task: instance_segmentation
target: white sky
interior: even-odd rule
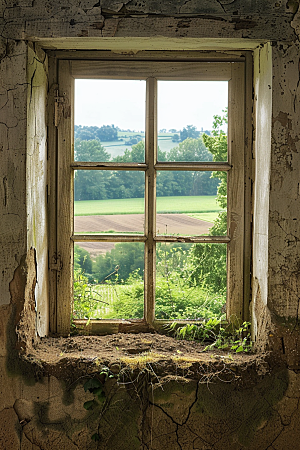
[[[145,92],[146,82],[142,80],[75,80],[75,124],[92,126],[115,125],[122,129],[141,131],[145,129]],[[226,81],[158,81],[158,130],[163,128],[180,130],[187,125],[194,125],[199,131],[203,126],[204,130],[212,128],[213,116],[217,114],[222,115],[222,110],[228,105],[228,86]]]

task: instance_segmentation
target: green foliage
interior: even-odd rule
[[[192,138],[195,139],[199,137],[200,132],[198,131],[197,130],[195,126],[191,125],[187,125],[186,128],[182,128],[184,129],[180,131],[180,140],[183,141],[188,138]]]
[[[162,171],[158,173],[157,180],[157,197],[172,196],[188,197],[189,196],[198,196],[215,195],[217,191],[218,180],[212,179],[210,172],[200,171]],[[186,201],[190,201],[187,198]]]
[[[144,243],[117,243],[112,250],[104,255],[99,254],[94,263],[93,270],[95,279],[100,283],[106,280],[113,283],[117,282],[122,282],[122,280],[126,280],[138,269],[142,274],[144,269]]]
[[[215,115],[214,117],[213,128],[210,136],[203,134],[203,141],[208,150],[212,153],[213,157],[213,161],[227,161],[228,156],[227,153],[227,136],[221,128],[225,123],[226,125],[228,121],[228,117],[227,108],[225,108],[223,116]],[[227,176],[225,172],[214,172],[212,176],[220,179],[221,181],[218,187],[218,191],[217,200],[221,208],[226,208],[227,204]]]
[[[97,200],[112,199],[139,198],[144,197],[144,173],[140,172],[126,171],[100,171],[78,170],[75,176],[75,200]],[[178,196],[215,195],[219,181],[212,178],[210,172],[170,171],[162,171],[157,178],[157,196]],[[190,137],[179,143],[178,147],[174,147],[168,153],[161,151],[158,147],[158,161],[212,161],[212,154],[206,149],[202,137],[195,139]],[[75,139],[75,159],[78,161],[109,161],[111,157],[101,144],[99,140],[84,140]],[[130,149],[126,149],[123,155],[119,155],[112,160],[115,162],[143,162],[145,158],[145,143],[141,141]]]
[[[192,275],[192,279],[197,283],[201,283],[213,292],[222,293],[226,293],[226,281],[227,277],[226,260],[226,256],[227,252],[225,244],[197,244],[193,247],[192,254],[194,269]],[[214,161],[227,161],[227,137],[220,127],[227,123],[227,110],[224,110],[224,117],[218,116],[214,116],[212,136],[203,135],[203,140],[206,146],[213,156]],[[212,176],[218,178],[220,181],[218,188],[217,201],[221,208],[227,208],[227,176],[225,172],[214,172]],[[210,230],[210,234],[215,236],[227,234],[227,210],[219,213],[218,218],[214,221],[214,225]]]
[[[212,152],[208,151],[205,145],[202,137],[196,139],[188,137],[176,147],[174,147],[168,152],[167,157],[167,161],[185,161],[189,162],[198,161],[212,161]]]
[[[104,171],[95,171],[79,170],[75,172],[74,191],[75,200],[85,200],[106,199],[107,197],[108,174]],[[101,144],[99,140],[85,140],[75,139],[74,154],[75,152],[75,160],[80,161],[96,162],[97,161],[109,161],[110,155]]]
[[[74,195],[75,201],[86,200],[103,200],[108,198],[108,194],[107,189],[109,181],[108,177],[108,173],[105,171],[100,171],[96,170],[92,171],[84,170],[79,170],[75,172],[74,189]]]
[[[191,276],[194,268],[190,255],[189,244],[162,244],[157,246],[157,266],[156,289],[156,318],[161,319],[184,319],[197,320],[221,316],[225,300],[223,295],[210,292],[200,284],[197,285]]]
[[[74,249],[74,266],[75,270],[81,269],[81,272],[85,274],[85,275],[93,273],[92,272],[92,260],[88,251],[75,244]]]
[[[75,141],[74,147],[75,161],[81,161],[94,162],[101,161],[101,162],[110,160],[110,154],[106,150],[101,144],[99,140],[81,140],[77,138]]]
[[[94,399],[84,402],[83,406],[86,410],[90,411],[95,410],[100,412],[102,410],[105,399],[104,385],[107,380],[114,377],[113,373],[109,369],[109,368],[104,366],[99,373],[99,378],[103,379],[101,381],[97,378],[90,378],[85,382],[83,386],[85,392],[89,392],[94,395]],[[92,441],[99,441],[100,437],[98,431],[91,436]]]
[[[222,318],[226,295],[226,244],[197,244],[193,245],[175,244],[157,245],[156,310],[156,317],[160,319],[181,320],[205,320],[210,324],[209,320],[216,320]],[[96,318],[99,311],[99,303],[105,303],[100,294],[101,290],[96,286],[88,282],[87,275],[92,272],[95,283],[114,285],[115,298],[112,304],[101,314],[101,318],[142,318],[144,305],[144,285],[143,281],[144,261],[144,245],[140,243],[119,243],[112,251],[98,257],[92,262],[84,251],[79,251],[75,246],[75,278],[74,289],[75,293],[74,308],[75,317]],[[157,195],[170,196],[175,193],[180,196],[195,196],[196,194],[212,187],[219,183],[217,201],[221,207],[226,207],[227,188],[226,174],[219,172],[213,172],[213,180],[208,172],[161,171],[157,179]],[[215,116],[211,136],[204,136],[198,139],[189,138],[171,150],[168,154],[161,152],[160,156],[161,160],[188,161],[227,161],[227,137],[221,128],[227,120],[226,111],[223,117]],[[118,171],[109,173],[104,171],[109,179],[109,190],[107,186],[108,179],[104,180],[103,192],[110,198],[122,198],[140,196],[144,188],[144,174],[138,179],[133,178],[134,172]],[[126,150],[124,155],[114,160],[130,162],[144,161],[144,142],[141,141],[130,150]],[[210,231],[210,235],[227,235],[227,214],[224,210],[219,215]],[[192,326],[190,332],[200,332]],[[89,178],[93,175],[89,172]]]
[[[89,283],[87,276],[84,275],[81,269],[74,269],[73,297],[74,298],[73,305],[73,319],[90,319],[95,316],[98,309],[99,309],[99,305],[107,304],[106,300],[103,300],[100,293],[96,289],[94,285]]]
[[[89,126],[75,125],[74,129],[75,131],[75,138],[82,140],[90,140],[97,139],[103,141],[114,141],[118,140],[118,132],[114,125],[104,125],[100,127],[94,126]]]
[[[106,318],[111,319],[139,319],[143,318],[144,308],[144,282],[142,277],[139,273],[139,270],[137,269],[129,275],[128,279],[126,280],[126,284],[116,286],[117,297],[111,306],[111,310],[109,314],[107,314]]]
[[[245,322],[237,328],[232,325],[226,325],[224,328],[220,319],[210,319],[210,320],[199,323],[188,324],[181,327],[179,327],[175,321],[167,327],[173,335],[178,339],[195,340],[200,342],[201,344],[211,342],[210,344],[205,347],[205,350],[216,348],[231,351],[236,353],[243,352],[251,352],[252,346],[250,331],[250,322]]]
[[[193,268],[191,274],[191,278],[196,284],[200,283],[212,292],[213,292],[225,295],[226,291],[226,282],[227,278],[226,263],[226,255],[227,253],[226,244],[195,244],[191,252],[192,264]]]

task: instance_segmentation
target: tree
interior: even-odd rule
[[[101,144],[99,140],[82,140],[77,138],[75,141],[74,150],[75,156],[75,160],[78,161],[96,162],[98,161],[102,162],[110,160],[110,154],[106,150]]]
[[[92,272],[92,261],[89,252],[77,245],[75,245],[74,248],[74,269],[81,269],[81,272],[85,274],[91,274]]]
[[[106,199],[107,197],[108,173],[104,171],[93,171],[79,170],[75,172],[74,189],[74,196],[76,201],[81,200],[95,200]],[[99,161],[101,162],[110,160],[110,155],[101,144],[99,140],[91,140],[87,141],[76,139],[74,148],[75,160],[80,161],[94,162]]]
[[[100,127],[94,126],[89,126],[75,125],[74,129],[75,133],[75,138],[82,140],[93,140],[95,139],[103,141],[113,141],[118,140],[118,127],[115,128],[114,125],[104,125]]]
[[[212,153],[208,150],[205,145],[201,135],[201,137],[196,139],[192,138],[187,138],[182,142],[180,142],[178,146],[171,149],[170,150],[167,156],[167,161],[191,161],[189,162],[198,161],[212,161],[213,157]]]
[[[117,129],[113,126],[115,125],[108,126],[110,125],[104,125],[99,128],[98,129],[97,133],[96,133],[98,138],[102,141],[114,141],[118,140],[118,134]]]
[[[141,141],[134,145],[133,145],[131,149],[126,149],[123,155],[119,155],[112,160],[115,162],[137,162],[142,163],[145,159],[145,146],[144,141]]]
[[[109,174],[105,171],[97,171],[79,170],[75,172],[74,187],[74,195],[75,201],[88,200],[101,200],[109,198],[107,193],[109,182]]]
[[[179,195],[183,196],[198,195],[214,195],[217,191],[218,181],[211,179],[211,172],[173,171],[163,171],[158,174],[157,181],[157,196],[174,196]],[[212,161],[213,156],[205,146],[201,135],[201,137],[197,139],[188,138],[182,142],[176,147],[172,148],[166,155],[166,159],[169,161],[186,161],[190,162],[197,161]]]
[[[200,134],[199,130],[198,132],[195,126],[191,125],[187,125],[186,128],[182,128],[184,129],[180,131],[180,140],[183,141],[188,138],[198,138]]]
[[[103,282],[104,280],[118,282],[122,280],[126,280],[132,272],[139,270],[140,274],[143,275],[144,265],[144,248],[143,243],[118,243],[112,250],[104,255],[99,255],[96,259],[93,269],[94,274],[99,283]]]
[[[207,287],[214,292],[223,293],[226,291],[226,281],[227,277],[226,262],[226,244],[195,244],[192,249],[192,261],[194,266],[194,270],[191,277],[194,281]],[[214,161],[227,161],[227,137],[220,127],[227,122],[227,110],[225,110],[223,116],[214,116],[213,128],[211,136],[203,135],[203,141],[213,156]],[[217,201],[222,208],[226,208],[227,204],[227,177],[225,172],[214,172],[212,177],[220,179],[217,196]],[[222,211],[214,222],[214,226],[210,230],[210,235],[225,235],[227,231],[227,211]]]

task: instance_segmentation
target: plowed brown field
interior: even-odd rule
[[[130,232],[143,233],[144,225],[144,215],[140,214],[127,214],[129,215],[75,216],[75,233],[102,232]],[[158,214],[156,219],[157,225],[157,234],[199,235],[206,234],[209,232],[209,228],[213,225],[212,223],[196,219],[183,214]],[[78,244],[95,256],[113,249],[114,243],[105,243],[86,242]]]

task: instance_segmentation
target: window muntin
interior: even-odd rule
[[[64,111],[70,111],[58,125],[58,182],[59,190],[57,206],[57,214],[63,226],[58,234],[57,244],[64,268],[58,276],[57,285],[57,332],[66,333],[69,327],[70,308],[69,303],[73,288],[70,275],[73,263],[72,258],[73,242],[145,242],[145,304],[144,323],[152,326],[154,322],[155,262],[155,251],[156,243],[178,242],[227,244],[227,288],[228,292],[227,312],[239,318],[243,315],[244,217],[244,95],[244,63],[172,63],[136,62],[133,70],[130,63],[112,61],[105,63],[95,61],[87,63],[78,61],[59,61],[59,89],[64,95]],[[75,78],[125,78],[146,79],[146,135],[145,144],[146,152],[145,163],[130,162],[118,164],[111,162],[98,163],[74,160],[71,150],[73,146],[73,98]],[[157,162],[157,134],[156,117],[157,79],[170,79],[223,80],[228,81],[229,95],[229,141],[228,162]],[[224,171],[228,172],[228,234],[224,236],[189,236],[155,235],[155,194],[156,174],[158,170],[175,170]],[[99,235],[73,234],[73,207],[69,200],[69,195],[73,190],[74,170],[142,170],[146,173],[145,196],[145,235]]]

